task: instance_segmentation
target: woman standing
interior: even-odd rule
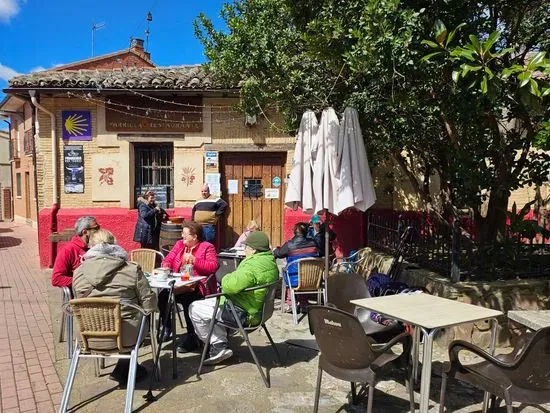
[[[219,267],[216,250],[212,244],[203,240],[203,229],[201,225],[192,221],[183,223],[182,235],[183,239],[178,241],[162,262],[161,267],[169,268],[174,272],[181,272],[187,264],[193,265],[193,275],[206,277],[216,273]],[[182,353],[195,350],[199,347],[200,342],[196,334],[188,312],[189,306],[193,301],[202,300],[205,296],[216,292],[216,278],[212,276],[208,283],[206,278],[192,285],[183,286],[174,289],[176,302],[181,303],[184,309],[184,316],[186,321],[187,333],[178,346],[178,351]],[[165,290],[159,294],[159,306],[161,317],[164,317],[168,299],[169,291]],[[171,336],[171,315],[161,321],[165,324],[165,340]]]
[[[138,219],[136,223],[133,240],[140,243],[141,248],[159,249],[159,242],[161,222],[163,218],[167,217],[166,212],[155,203],[156,198],[154,191],[147,191],[143,196],[138,199]]]

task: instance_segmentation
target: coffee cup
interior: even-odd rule
[[[152,274],[153,277],[160,281],[164,281],[167,280],[170,273],[170,269],[168,268],[155,268],[157,269],[153,269]]]

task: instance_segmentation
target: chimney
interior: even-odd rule
[[[135,53],[139,55],[143,58],[147,60],[150,60],[150,53],[146,52],[144,48],[144,40],[142,39],[137,38],[133,38],[131,44],[130,50]]]

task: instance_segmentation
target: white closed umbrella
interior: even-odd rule
[[[313,166],[316,158],[318,147],[318,123],[314,112],[308,110],[303,115],[297,135],[297,137],[291,172],[287,186],[285,197],[285,205],[294,209],[301,207],[307,214],[312,214],[315,204],[313,192]]]
[[[334,109],[328,108],[323,111],[319,125],[312,111],[304,112],[298,134],[294,160],[285,198],[285,205],[293,207],[300,204],[305,213],[321,213],[338,215],[346,209],[355,208],[364,212],[375,203],[376,198],[365,147],[359,123],[357,110],[353,108],[346,108],[341,123]],[[327,298],[326,288],[329,269],[329,233],[327,225],[325,233],[325,303]]]
[[[346,209],[352,207],[364,212],[374,204],[376,200],[376,196],[365,147],[358,118],[358,113],[356,109],[347,107],[344,112],[340,128],[339,140],[342,148],[341,160],[338,176],[338,206],[334,212],[337,215]]]

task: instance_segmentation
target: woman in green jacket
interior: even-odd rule
[[[279,274],[275,259],[270,249],[268,236],[263,232],[257,231],[250,234],[245,243],[245,251],[246,257],[235,271],[224,276],[221,283],[222,291],[230,297],[233,304],[246,313],[246,325],[257,325],[261,320],[261,312],[267,290],[263,289],[247,292],[242,291],[246,289],[270,283],[278,279]],[[216,297],[203,300],[192,302],[189,310],[191,319],[198,337],[205,343],[208,333],[216,302]],[[227,346],[227,331],[223,326],[215,325],[210,341],[210,356],[204,364],[216,364],[231,357],[233,353]],[[223,300],[216,316],[219,320],[222,310]]]

